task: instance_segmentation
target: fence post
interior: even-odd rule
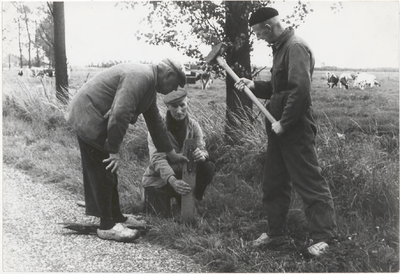
[[[183,164],[182,176],[182,180],[190,185],[191,189],[191,192],[187,194],[182,196],[181,207],[181,217],[183,222],[188,223],[194,223],[195,219],[195,201],[194,192],[196,184],[196,164],[193,159],[192,155],[194,150],[195,150],[197,145],[195,139],[186,139],[184,142],[183,153],[189,160],[189,162]]]

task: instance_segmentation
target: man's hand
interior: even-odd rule
[[[168,180],[170,184],[178,194],[183,195],[188,194],[191,190],[191,189],[190,185],[183,181],[178,179],[173,176],[171,176]]]
[[[193,152],[193,158],[194,162],[204,162],[206,159],[205,154],[204,156],[203,150],[202,152],[199,148],[195,148],[197,149]]]
[[[236,89],[242,92],[245,88],[246,85],[249,89],[254,89],[255,87],[255,85],[253,81],[246,78],[240,78],[240,80],[235,83],[234,86]]]
[[[272,129],[278,136],[284,133],[284,130],[280,123],[280,121],[278,121],[272,124]]]
[[[189,162],[188,158],[187,158],[181,154],[178,154],[174,151],[176,150],[173,150],[167,153],[167,157],[174,163],[179,162]]]
[[[119,165],[119,161],[120,157],[119,153],[114,153],[116,154],[110,153],[110,155],[108,159],[104,159],[103,162],[104,163],[109,163],[105,170],[107,170],[111,169],[111,172],[116,172],[118,169]]]

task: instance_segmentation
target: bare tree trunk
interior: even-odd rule
[[[19,47],[20,57],[19,55],[20,63],[20,67],[22,70],[23,66],[23,59],[22,50],[21,37],[21,33],[20,20],[18,17],[18,39]]]
[[[36,59],[35,66],[40,67],[41,65],[40,57],[39,52],[39,48],[36,48]]]
[[[24,18],[25,23],[27,32],[28,40],[28,67],[31,68],[31,48],[32,42],[30,33],[29,28],[29,26],[28,21],[29,23],[28,12],[26,6],[23,6]]]
[[[246,1],[226,1],[226,27],[225,32],[229,41],[233,45],[227,53],[226,59],[227,63],[239,77],[251,78],[250,49],[248,25],[248,20],[245,14],[249,14],[248,10],[251,4]],[[248,115],[250,118],[251,116],[248,111],[252,109],[252,101],[245,93],[237,92],[234,88],[234,80],[228,76],[226,78],[226,92],[227,114],[228,125],[226,132],[231,138],[235,139],[230,130],[237,129],[240,125],[238,123],[238,119],[234,119],[234,115],[238,118]]]
[[[55,63],[56,85],[56,95],[59,100],[67,105],[69,99],[68,86],[67,60],[66,56],[65,39],[65,29],[64,6],[64,2],[53,2],[54,33],[54,43]]]
[[[36,34],[35,36],[35,43],[34,43],[36,50],[36,59],[35,66],[40,67],[41,65],[40,57],[39,52],[38,39]],[[35,20],[35,34],[37,31],[37,23]]]

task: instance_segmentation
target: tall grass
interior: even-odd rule
[[[50,78],[17,78],[5,74],[3,86],[3,162],[8,164],[12,163],[17,167],[30,173],[46,183],[61,183],[63,187],[76,193],[83,194],[82,185],[80,179],[80,165],[79,152],[75,144],[75,138],[64,118],[66,106],[57,101],[55,94],[54,79]]]
[[[317,144],[319,160],[323,174],[330,185],[336,209],[341,243],[331,248],[329,256],[306,261],[296,250],[286,252],[252,249],[248,243],[267,230],[267,226],[261,202],[262,191],[260,186],[267,142],[263,120],[250,121],[233,116],[239,128],[227,128],[231,135],[226,135],[226,108],[224,103],[214,102],[205,106],[202,102],[191,99],[191,114],[198,120],[204,131],[208,150],[217,167],[217,173],[202,202],[205,211],[199,214],[196,226],[187,226],[174,219],[149,218],[154,227],[144,239],[173,248],[192,256],[199,263],[208,267],[211,272],[385,272],[398,271],[399,170],[398,151],[398,108],[393,107],[380,95],[356,93],[354,98],[350,95],[314,94],[317,109],[318,131]],[[3,88],[3,162],[15,166],[48,183],[56,183],[76,194],[78,199],[83,199],[83,191],[79,151],[74,134],[64,120],[65,106],[58,103],[53,94],[55,83],[18,81],[11,77],[6,79]],[[148,163],[147,130],[144,121],[141,117],[136,124],[129,128],[122,147],[122,165],[119,172],[121,201],[124,212],[139,213],[143,205],[143,190],[140,185],[142,175]],[[301,201],[295,194],[289,216],[289,229],[298,244],[308,236]],[[350,100],[359,110],[348,115],[343,111],[336,111],[333,105],[349,112]],[[374,104],[379,104],[380,112],[365,118],[365,108],[379,108]],[[236,142],[233,146],[230,139],[234,134]],[[163,114],[166,109],[160,106]]]

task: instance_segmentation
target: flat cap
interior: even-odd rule
[[[163,62],[173,69],[179,76],[180,80],[181,80],[179,85],[183,88],[186,83],[186,76],[182,65],[178,62],[174,60],[167,58],[165,59],[163,59],[162,62]]]
[[[278,12],[276,9],[269,7],[263,7],[256,10],[256,11],[251,14],[249,21],[249,25],[252,26],[266,21],[267,20],[276,16],[280,14]]]
[[[186,90],[181,89],[177,89],[179,90],[173,91],[169,93],[164,96],[163,100],[165,104],[171,104],[179,102],[184,99],[187,95],[187,94]]]

